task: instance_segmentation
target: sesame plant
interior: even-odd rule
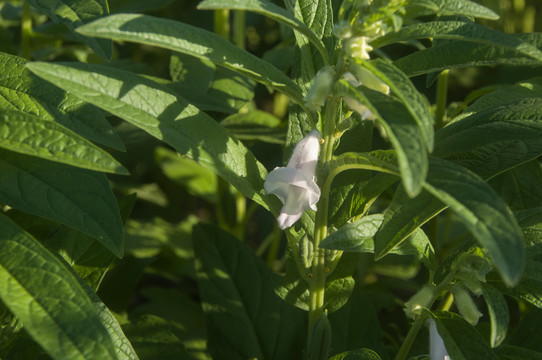
[[[189,359],[478,360],[527,360],[542,359],[542,88],[542,33],[535,32],[542,6],[537,1],[495,0],[159,0],[10,0],[0,4],[0,359],[106,360]]]

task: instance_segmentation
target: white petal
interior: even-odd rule
[[[287,198],[287,188],[283,185],[292,185],[306,190],[316,194],[319,198],[320,194],[320,190],[314,181],[314,177],[299,169],[285,167],[287,168],[276,168],[267,175],[264,185],[265,192],[275,194],[280,198]]]
[[[317,130],[313,130],[297,144],[287,165],[287,167],[301,169],[312,177],[314,176],[319,153],[319,144],[320,146],[319,133]]]
[[[281,212],[277,219],[278,224],[281,229],[283,230],[291,226],[297,221],[301,218],[302,214],[302,211],[296,214],[288,214]]]
[[[442,338],[438,332],[436,324],[433,318],[428,319],[429,323],[430,331],[430,360],[449,360],[450,358]]]

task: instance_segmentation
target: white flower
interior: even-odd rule
[[[368,44],[368,38],[364,36],[355,36],[357,37],[352,37],[344,41],[343,48],[346,54],[351,57],[363,60],[369,60],[370,58],[369,52],[374,49]]]
[[[446,348],[443,340],[438,332],[436,324],[433,318],[428,319],[429,324],[430,346],[430,360],[450,360],[450,357]]]
[[[275,194],[284,204],[277,219],[279,227],[283,229],[290,227],[300,218],[304,210],[311,209],[316,211],[316,206],[321,194],[320,190],[315,182],[315,172],[319,151],[319,131],[313,130],[303,139],[297,144],[289,161],[286,167],[277,167],[267,175],[264,185],[266,192]]]

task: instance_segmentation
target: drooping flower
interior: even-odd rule
[[[434,286],[424,286],[404,304],[405,306],[404,310],[406,315],[410,318],[414,319],[420,315],[425,308],[429,307],[434,297]]]
[[[438,332],[436,324],[433,318],[428,319],[429,324],[430,358],[430,360],[450,360],[450,357],[446,348],[444,342],[442,338]]]
[[[478,323],[478,321],[482,314],[478,309],[476,305],[467,290],[460,285],[454,285],[451,290],[454,297],[454,300],[458,310],[462,317],[474,326]]]
[[[315,173],[319,150],[319,131],[313,130],[303,139],[297,144],[286,167],[277,167],[267,175],[264,187],[267,193],[275,194],[281,201],[284,204],[277,219],[279,227],[283,229],[290,227],[299,219],[304,211],[309,209],[316,210],[316,204],[320,197],[321,192],[315,181]]]
[[[330,66],[325,66],[319,70],[314,79],[312,84],[304,98],[305,105],[312,110],[316,111],[320,111],[331,92],[334,78],[335,72],[334,68]]]

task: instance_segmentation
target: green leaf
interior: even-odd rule
[[[364,217],[358,221],[346,224],[323,240],[319,246],[322,248],[340,250],[351,252],[361,252],[374,253],[374,244],[373,239],[379,228],[384,218],[383,214],[374,214]],[[433,248],[429,240],[425,234],[421,229],[417,229],[414,233],[398,246],[394,247],[390,252],[391,253],[402,255],[414,255],[421,259],[429,268],[436,269],[436,260]]]
[[[183,344],[174,333],[171,326],[168,321],[153,315],[146,315],[139,318],[134,322],[126,324],[122,327],[129,338],[140,357],[141,360],[154,360],[169,359],[190,360],[191,358],[184,348]]]
[[[402,28],[396,32],[389,33],[372,41],[371,46],[378,48],[393,43],[404,41],[427,38],[442,39],[450,39],[473,42],[501,47],[516,51],[541,62],[542,58],[542,52],[534,46],[515,37],[478,24],[459,21],[437,21],[407,26]]]
[[[290,96],[297,102],[302,103],[302,97],[298,86],[283,73],[268,63],[235,46],[218,35],[194,26],[171,20],[136,14],[118,14],[104,18],[78,28],[77,32],[89,36],[136,42],[143,44],[161,47],[212,61],[214,63],[243,74],[265,85],[269,86]]]
[[[542,353],[536,351],[530,350],[516,346],[510,345],[502,345],[495,349],[495,353],[497,354],[499,360],[538,360],[542,358]]]
[[[22,321],[27,332],[55,359],[117,359],[115,348],[110,336],[96,313],[91,301],[77,280],[54,255],[49,252],[38,242],[1,214],[0,221],[2,229],[0,243],[0,274],[4,280],[0,284],[0,297],[5,305]]]
[[[328,360],[381,360],[377,353],[372,350],[368,349],[362,349],[358,350],[352,350],[333,356]]]
[[[162,85],[131,73],[102,66],[77,63],[64,65],[44,63],[32,63],[27,66],[35,73],[62,88],[122,118],[175,148],[180,153],[190,157],[222,177],[237,188],[241,193],[265,207],[277,212],[279,208],[278,200],[264,194],[263,183],[267,172],[250,151],[239,141],[229,136],[228,132],[211,118]]]
[[[394,62],[395,66],[410,76],[413,76],[437,72],[447,69],[471,67],[478,66],[503,65],[513,65],[517,66],[534,65],[538,65],[539,61],[519,51],[498,45],[486,45],[478,43],[465,41],[450,41],[419,51],[398,59]],[[542,35],[537,33],[529,34],[512,34],[508,35],[516,38],[521,42],[531,44],[539,49],[542,47]]]
[[[525,263],[525,267],[522,278],[517,285],[512,288],[507,286],[493,273],[488,274],[488,283],[493,286],[498,290],[505,294],[528,302],[539,308],[542,308],[542,263],[533,260],[527,259]]]
[[[127,175],[128,171],[108,153],[64,127],[54,122],[41,119],[35,116],[20,112],[8,111],[0,113],[0,147],[9,150],[86,169],[105,172]]]
[[[466,360],[477,359],[498,360],[479,332],[460,316],[450,312],[436,312],[430,315],[435,320],[439,334],[442,338],[444,342],[450,358],[456,360]]]
[[[427,149],[425,145],[424,137],[416,121],[409,113],[404,104],[396,100],[391,97],[364,87],[355,88],[345,80],[341,80],[336,83],[335,89],[335,93],[352,99],[368,107],[370,111],[374,114],[379,122],[384,128],[397,154],[399,168],[405,189],[412,198],[420,192],[427,173],[428,162],[427,159]]]
[[[488,308],[491,322],[491,327],[490,344],[493,348],[499,346],[504,340],[508,331],[509,317],[509,312],[507,303],[502,294],[492,286],[486,283],[481,283],[483,295]]]
[[[271,2],[262,0],[205,0],[198,4],[198,9],[229,9],[250,11],[258,13],[268,17],[278,22],[286,25],[306,36],[309,40],[317,49],[325,60],[327,61],[328,55],[323,43],[317,35],[306,25],[283,8],[280,7]]]
[[[511,286],[517,283],[521,276],[524,265],[525,255],[521,230],[511,212],[490,186],[485,183],[476,175],[465,169],[448,161],[432,158],[430,162],[430,169],[425,187],[430,193],[452,209],[458,217],[491,256],[494,264],[506,283]]]
[[[466,0],[432,0],[437,4],[439,8],[437,12],[437,16],[463,16],[479,18],[491,20],[499,20],[499,15],[492,10],[482,5],[472,1]]]
[[[399,98],[412,116],[416,121],[424,137],[428,151],[430,152],[433,150],[434,143],[433,126],[433,117],[428,103],[426,99],[416,88],[407,76],[393,65],[384,61],[377,59],[378,60],[360,62],[361,65],[367,68],[391,88],[391,94]]]
[[[283,302],[274,294],[272,284],[273,272],[242,243],[227,233],[211,225],[199,225],[194,228],[194,248],[196,255],[196,267],[198,282],[209,338],[209,347],[213,352],[213,359],[245,359],[249,358],[270,359],[300,359],[305,348],[306,320],[302,312]]]
[[[0,79],[0,107],[6,110],[16,110],[35,115],[42,119],[53,121],[92,141],[100,143],[118,150],[125,150],[120,138],[114,131],[100,110],[72,95],[61,90],[36,76],[26,69],[27,60],[11,55],[0,53],[0,70],[3,75]]]
[[[109,14],[109,8],[106,0],[96,0],[91,2],[84,0],[28,0],[28,3],[33,7],[47,14],[54,22],[65,24],[74,34],[78,38],[85,43],[91,48],[100,56],[106,60],[110,60],[112,56],[112,42],[109,40],[95,39],[91,37],[83,36],[75,32],[75,28],[101,17]]]
[[[512,334],[510,341],[510,345],[539,352],[542,352],[542,342],[540,342],[540,331],[542,331],[542,310],[538,308],[532,308],[527,311],[521,319],[516,329]]]
[[[104,174],[98,173],[3,150],[0,150],[0,202],[19,210],[61,223],[78,230],[95,238],[118,257],[123,257],[123,235],[122,224],[117,203],[109,184]]]
[[[532,98],[518,100],[513,102],[484,110],[449,125],[437,132],[436,137],[437,144],[434,152],[436,156],[450,160],[475,172],[483,178],[487,179],[509,169],[542,155],[542,99]]]
[[[241,140],[254,141],[254,140],[259,141],[278,144],[284,144],[285,130],[282,126],[281,120],[275,116],[267,112],[259,110],[254,110],[244,113],[233,114],[221,121],[221,125],[225,127],[228,131]]]

